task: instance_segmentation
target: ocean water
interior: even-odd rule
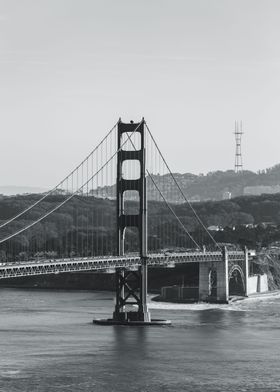
[[[113,293],[29,290],[15,289],[0,289],[0,392],[60,391],[86,392],[113,391],[119,392],[132,391],[153,392],[157,391],[224,392],[248,391],[273,392],[280,392],[280,294],[271,294],[258,298],[252,298],[229,305],[212,305],[202,304],[186,305],[159,303],[150,303],[153,318],[167,318],[172,320],[172,325],[163,327],[140,327],[102,326],[92,325],[92,319],[111,316],[113,308]]]

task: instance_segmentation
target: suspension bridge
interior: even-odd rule
[[[211,289],[211,277],[215,272],[216,280],[216,301],[229,302],[229,281],[233,273],[238,273],[244,288],[244,294],[247,295],[248,267],[248,251],[228,251],[217,243],[187,198],[161,151],[145,120],[143,119],[138,123],[125,123],[119,120],[100,142],[75,169],[50,191],[43,194],[30,197],[22,197],[23,206],[11,205],[8,210],[13,210],[13,216],[0,216],[0,279],[83,271],[109,271],[116,275],[116,303],[112,318],[108,320],[96,320],[97,323],[124,324],[162,324],[165,320],[152,320],[147,303],[148,277],[148,268],[167,267],[188,263],[199,263],[199,298],[205,301],[209,296]],[[178,203],[173,203],[175,193]]]

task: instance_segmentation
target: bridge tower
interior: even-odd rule
[[[121,269],[116,269],[116,304],[113,319],[117,321],[132,321],[151,322],[150,314],[147,307],[147,210],[145,152],[145,134],[144,119],[139,123],[124,123],[120,120],[118,124],[117,137],[118,148],[117,163],[117,179],[116,183],[117,199],[117,252],[119,256],[123,256],[125,252],[124,246],[125,238],[125,232],[127,227],[135,227],[138,229],[139,241],[139,253],[141,260],[141,265],[137,271],[132,271]],[[124,193],[127,191],[137,191],[139,195],[139,214],[126,214],[124,207]],[[140,178],[126,179],[123,176],[123,163],[128,160],[138,161],[140,165]],[[131,140],[131,150],[123,150],[122,145],[123,137],[125,134],[129,136],[134,132],[140,134],[140,147],[138,151]],[[137,311],[126,311],[126,305],[137,305]]]
[[[92,321],[96,324],[103,325],[167,325],[171,324],[171,320],[151,319],[147,304],[148,270],[147,237],[147,200],[146,177],[145,124],[144,117],[140,123],[124,123],[119,119],[117,131],[117,177],[116,181],[117,223],[117,256],[124,256],[125,252],[125,234],[126,228],[131,227],[137,228],[139,240],[139,250],[140,266],[136,271],[129,268],[116,268],[116,303],[112,319],[97,319]],[[138,191],[139,199],[138,213],[132,214],[128,214],[125,210],[125,191]],[[125,161],[134,161],[138,161],[140,168],[140,172],[138,178],[134,178],[128,179],[123,177],[123,165]],[[140,143],[135,146],[133,139],[134,134],[140,135]],[[130,143],[131,149],[124,149],[123,145],[128,136]],[[136,310],[130,310],[131,305],[136,306]]]

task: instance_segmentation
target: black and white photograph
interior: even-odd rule
[[[0,392],[280,392],[280,88],[280,0],[0,0],[0,352]]]

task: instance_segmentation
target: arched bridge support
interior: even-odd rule
[[[199,301],[206,301],[224,303],[228,303],[230,294],[229,286],[230,280],[234,271],[238,271],[241,277],[243,284],[243,291],[240,295],[248,296],[248,283],[249,269],[248,252],[246,248],[242,257],[235,260],[234,252],[228,252],[226,248],[223,248],[222,253],[222,261],[202,262],[199,265]],[[216,280],[213,282],[211,278],[214,271],[215,273]],[[232,253],[233,257],[230,257]]]

